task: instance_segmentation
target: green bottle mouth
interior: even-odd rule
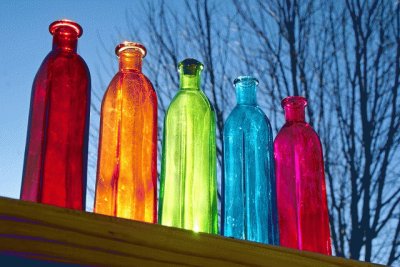
[[[191,58],[186,58],[188,59],[185,59],[178,64],[178,70],[181,74],[186,75],[197,75],[202,69],[203,71],[204,66],[202,63],[195,59]]]

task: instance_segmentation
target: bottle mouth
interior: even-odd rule
[[[49,25],[49,31],[53,36],[57,30],[61,28],[65,28],[68,29],[67,32],[71,30],[72,30],[75,32],[76,32],[78,38],[83,34],[83,30],[81,26],[77,23],[73,21],[65,19],[60,20],[56,21],[55,21]]]
[[[146,56],[147,52],[145,46],[140,43],[136,42],[125,41],[116,46],[115,51],[116,54],[119,58],[120,53],[126,50],[131,49],[138,51],[139,51],[143,59]]]
[[[255,77],[251,76],[238,76],[233,82],[234,86],[238,85],[239,84],[245,87],[253,86],[254,85],[258,85],[259,83],[259,82]]]
[[[285,98],[284,98],[281,103],[282,108],[288,107],[293,108],[303,108],[307,106],[307,100],[305,97],[299,96],[290,96]]]
[[[200,71],[203,69],[204,65],[199,61],[195,59],[191,58],[186,58],[188,59],[185,59],[178,64],[178,69],[181,74],[188,75],[195,75]]]

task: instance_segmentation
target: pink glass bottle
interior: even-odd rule
[[[280,234],[280,244],[286,247],[315,252],[331,255],[331,245],[325,183],[322,147],[318,136],[311,126],[305,122],[305,108],[308,102],[305,98],[298,96],[286,97],[282,102],[282,106],[285,111],[285,116],[286,122],[278,134],[274,142],[274,150],[276,170],[278,218]]]
[[[90,75],[86,63],[77,53],[77,45],[78,39],[82,34],[82,29],[80,25],[68,20],[60,20],[52,23],[49,28],[50,32],[53,36],[53,47],[41,65],[33,83],[27,137],[21,194],[21,199],[80,210],[85,209],[86,175],[89,113],[90,103]]]

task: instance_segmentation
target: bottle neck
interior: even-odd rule
[[[178,70],[180,74],[180,89],[183,90],[200,90],[201,72],[203,68],[203,64],[200,62],[196,60],[191,58],[187,58],[179,63],[178,66]]]
[[[303,108],[285,107],[285,118],[287,122],[305,122],[305,110],[303,106]]]
[[[119,55],[119,67],[120,71],[133,71],[142,72],[142,60],[143,62],[142,54],[138,51],[134,49],[129,49],[122,51]]]
[[[200,90],[200,75],[199,73],[195,75],[183,74],[180,75],[180,89],[183,90]]]
[[[236,91],[237,104],[240,105],[250,105],[255,106],[257,105],[256,92],[258,83],[257,79],[251,76],[239,76],[234,80],[234,84]]]
[[[255,83],[251,85],[247,85],[237,84],[236,87],[236,92],[237,104],[240,105],[257,105],[256,92],[256,85]]]
[[[292,96],[285,98],[282,102],[282,107],[284,108],[285,114],[285,118],[287,122],[305,122],[305,108],[307,104],[307,100],[303,97],[299,96]]]
[[[76,33],[68,31],[60,31],[58,30],[54,33],[53,38],[53,42],[52,49],[55,50],[60,50],[70,52],[77,52],[77,49],[78,37]]]

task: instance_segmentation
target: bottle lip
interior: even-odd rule
[[[289,96],[285,98],[284,98],[281,103],[282,108],[288,107],[299,108],[303,108],[307,106],[307,100],[305,97],[299,96]]]
[[[77,36],[78,38],[82,36],[83,32],[83,30],[81,26],[77,23],[71,20],[66,19],[63,19],[52,22],[49,26],[49,31],[53,36],[54,34],[58,28],[63,27],[67,27],[73,29],[77,34]]]
[[[178,71],[183,71],[182,74],[189,75],[196,75],[198,69],[199,71],[203,70],[204,66],[201,62],[195,59],[191,58],[187,58],[183,60],[178,64]]]
[[[137,42],[125,41],[116,46],[115,50],[115,54],[119,57],[120,53],[128,49],[133,49],[139,51],[141,54],[143,59],[146,56],[147,52],[147,51],[144,45],[140,43]]]
[[[247,75],[243,75],[245,76],[239,76],[233,81],[233,85],[235,86],[239,83],[244,83],[244,85],[248,85],[246,86],[253,84],[258,85],[259,83],[258,79],[255,78],[255,77]]]

